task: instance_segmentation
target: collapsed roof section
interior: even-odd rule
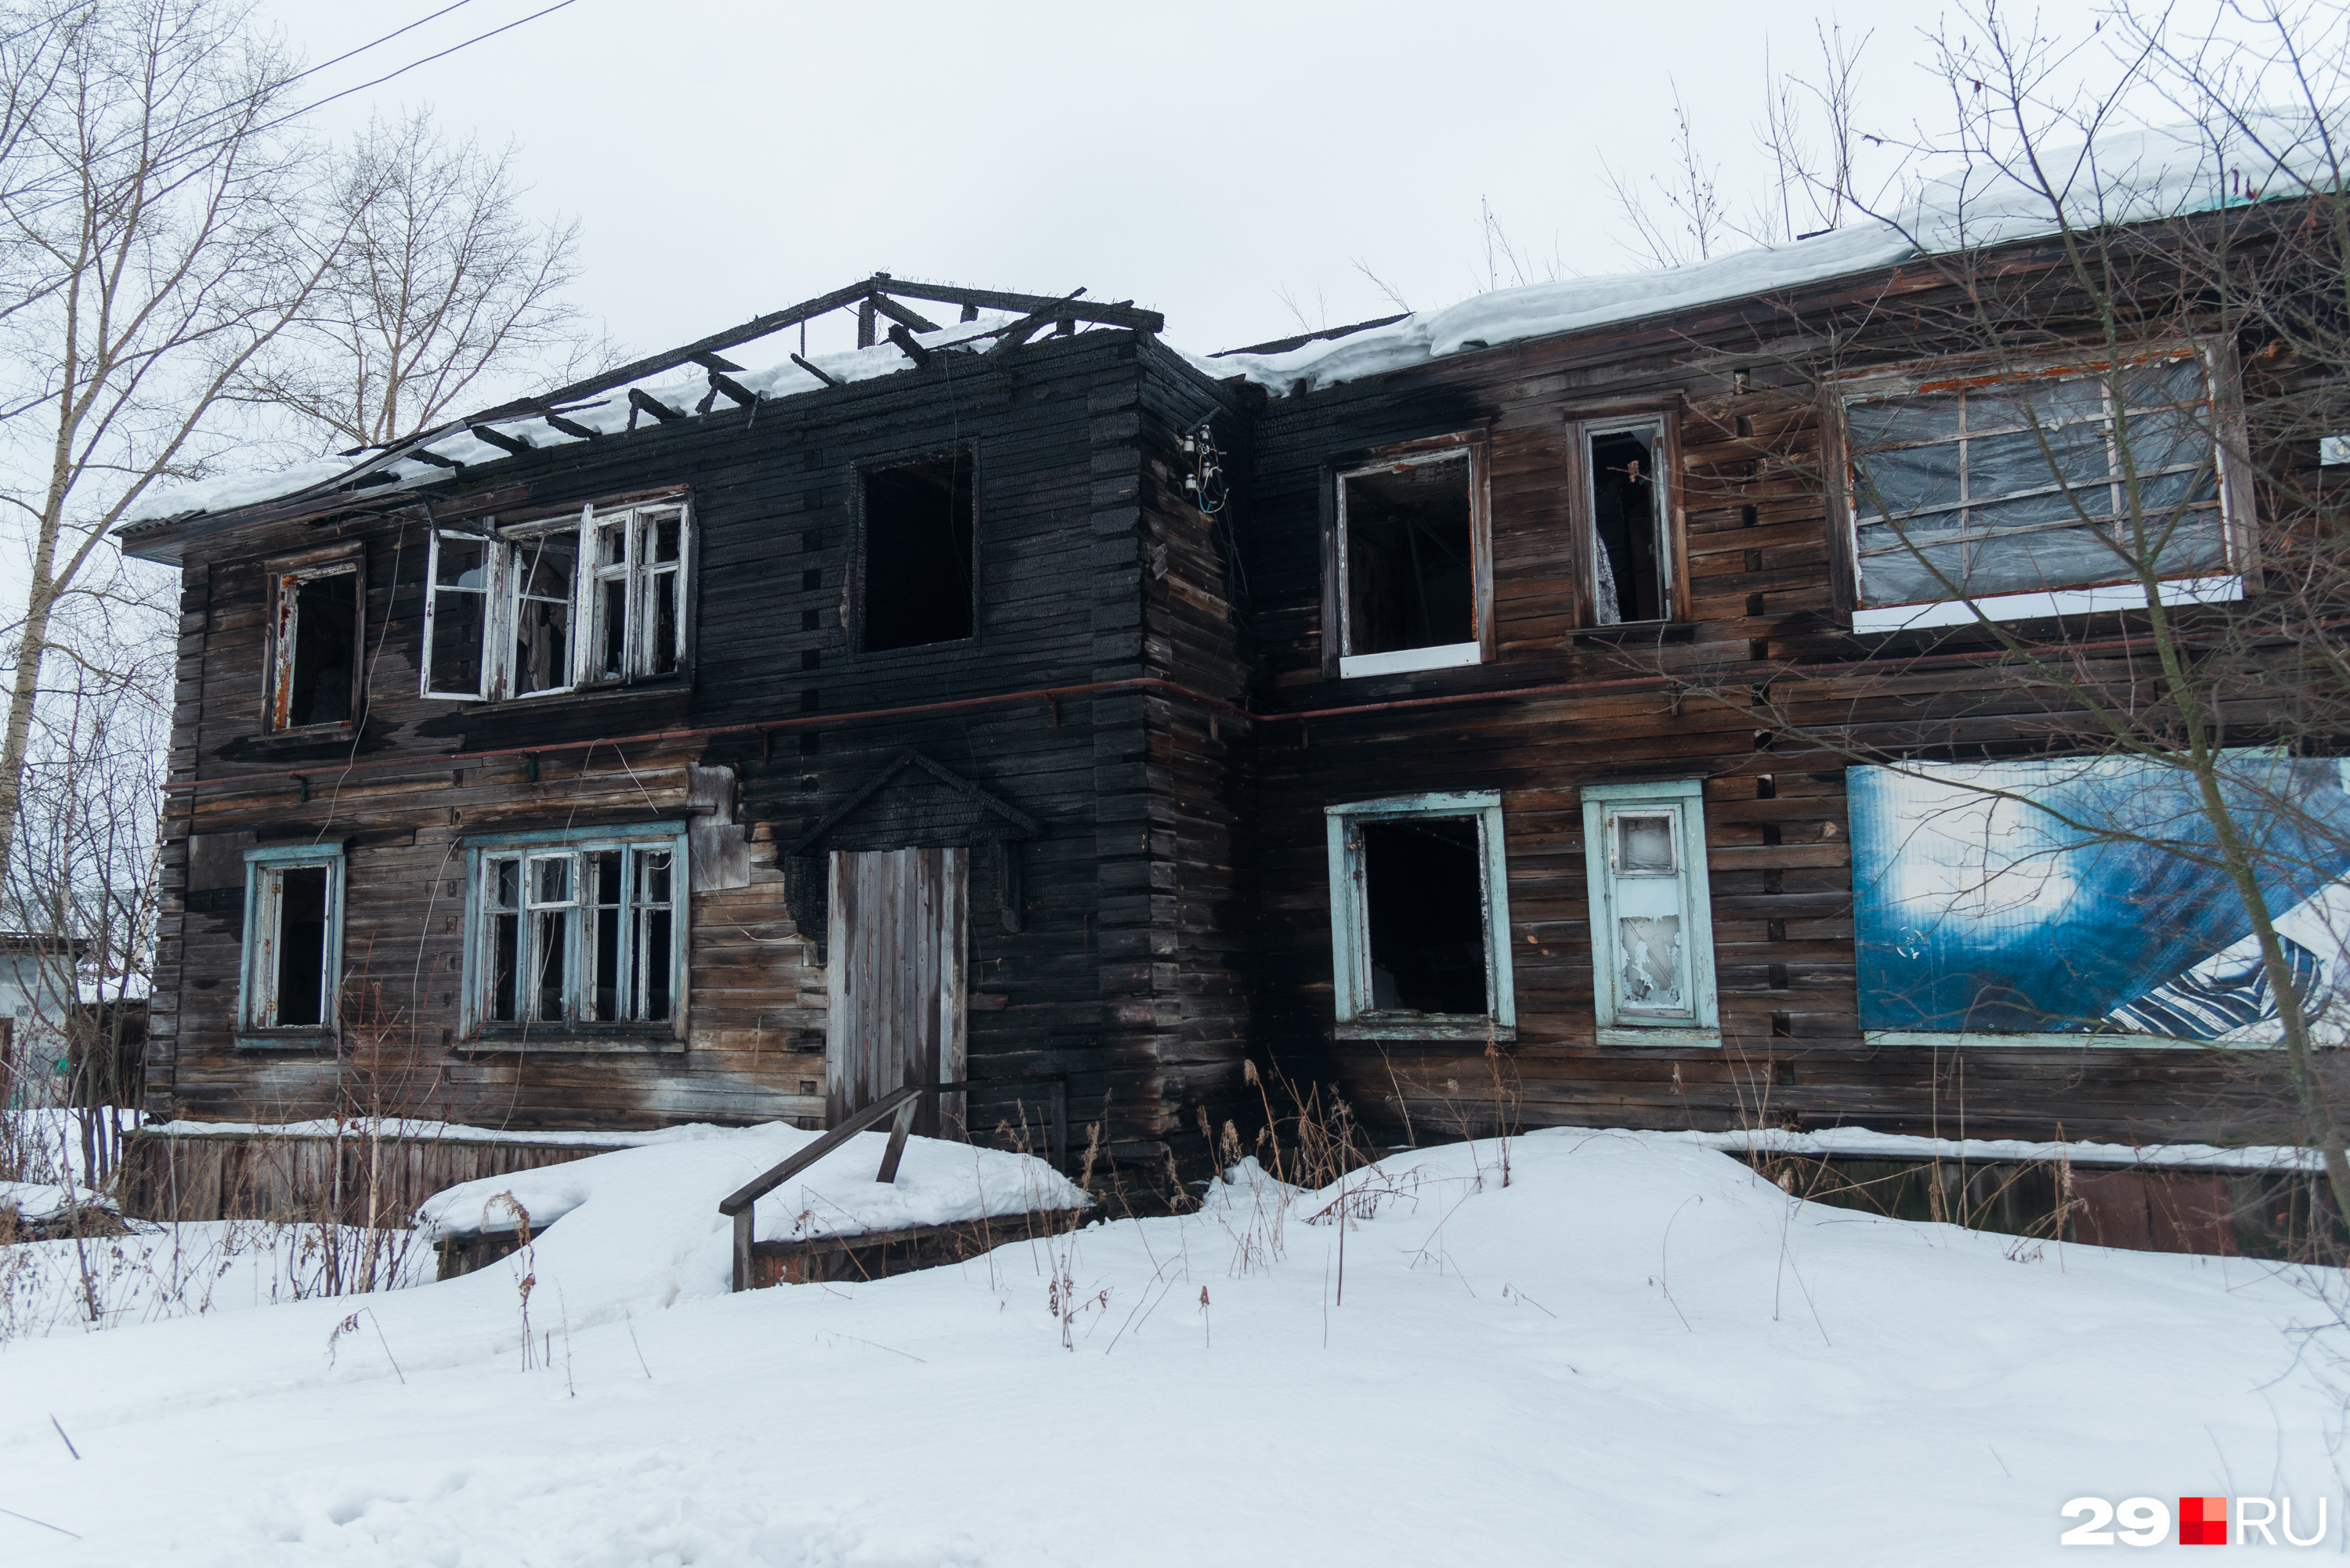
[[[133,507],[121,532],[130,554],[140,556],[140,540],[172,525],[271,502],[291,508],[363,501],[514,457],[627,433],[637,428],[830,389],[928,366],[948,354],[993,359],[1011,355],[1042,333],[1066,337],[1093,327],[1158,334],[1165,318],[1129,302],[1091,303],[1082,288],[1059,297],[905,282],[879,272],[870,277],[671,350],[644,358],[541,395],[515,400],[380,449],[359,451],[270,474],[229,476],[150,494]],[[835,312],[855,312],[858,348],[808,358],[794,353],[764,369],[748,369],[726,353]],[[957,319],[942,325],[919,307],[951,306]]]

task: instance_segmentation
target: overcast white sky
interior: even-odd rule
[[[1284,294],[1315,327],[1393,312],[1354,264],[1367,263],[1418,308],[1451,302],[1487,286],[1479,204],[1488,200],[1513,241],[1582,273],[1627,269],[1600,160],[1638,177],[1668,161],[1676,83],[1738,206],[1760,171],[1751,149],[1762,105],[1766,44],[1783,67],[1813,64],[1814,5],[1779,0],[1678,0],[1665,5],[1197,3],[1189,5],[776,5],[732,0],[580,1],[319,111],[322,130],[430,103],[449,132],[518,141],[534,205],[583,219],[585,274],[577,298],[622,345],[645,352],[683,342],[873,272],[1055,295],[1078,286],[1165,311],[1173,341],[1203,351],[1299,331]],[[1916,0],[1880,0],[1846,18],[1847,31],[1872,29],[1865,114],[1879,123],[1931,112],[1931,83],[1913,67],[1943,7]],[[433,11],[442,0],[265,0],[261,9],[313,63]],[[549,0],[469,0],[452,14],[303,84],[324,97],[544,7]],[[2041,12],[2050,31],[2085,35],[2095,10],[2085,0],[2052,0]]]

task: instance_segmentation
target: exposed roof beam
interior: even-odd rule
[[[714,353],[696,353],[689,357],[692,362],[700,364],[709,370],[722,372],[739,372],[745,368]]]
[[[589,428],[554,412],[546,412],[541,416],[545,422],[560,432],[580,439],[591,441],[598,439],[598,432]]]
[[[433,452],[421,443],[410,450],[400,452],[397,455],[402,457],[411,457],[434,466],[453,470],[461,469],[464,466],[462,462]]]
[[[1079,289],[1070,296],[1058,300],[1045,302],[1041,308],[1033,308],[1029,314],[1003,330],[993,347],[986,351],[990,355],[1010,353],[1024,345],[1035,333],[1048,324],[1070,317],[1076,298],[1086,291]]]
[[[713,368],[710,378],[712,388],[739,405],[749,406],[755,404],[760,399],[729,376]]]
[[[932,351],[920,344],[904,325],[893,323],[887,335],[889,341],[899,348],[919,368],[927,368],[934,358]]]
[[[884,286],[892,296],[1024,313],[1034,311],[1045,302],[1043,296],[962,287],[955,286],[913,284],[892,280]],[[1164,317],[1160,313],[1133,308],[1130,300],[1110,304],[1086,304],[1068,313],[1077,318],[1100,325],[1126,327],[1156,333],[1164,330]],[[1085,292],[1082,288],[1065,297],[1074,300]]]
[[[788,356],[794,364],[816,378],[827,388],[846,384],[826,372],[798,354],[795,353]]]
[[[882,315],[917,332],[931,332],[939,330],[939,325],[930,321],[913,310],[897,303],[878,289],[870,297],[874,307]]]
[[[479,440],[515,455],[527,454],[536,450],[529,442],[498,431],[489,425],[477,423],[467,426],[468,432]]]
[[[629,400],[633,408],[651,415],[658,420],[666,422],[683,419],[687,416],[681,410],[672,409],[644,393],[641,389],[631,388],[628,393]]]

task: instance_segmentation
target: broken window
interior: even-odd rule
[[[602,1025],[660,1025],[674,1032],[684,954],[679,876],[685,856],[679,830],[662,824],[636,834],[500,837],[475,850],[473,973],[468,990],[472,1023],[562,1031]]]
[[[1592,923],[1595,1002],[1602,1044],[1718,1043],[1718,1031],[1712,975],[1710,898],[1707,886],[1700,782],[1680,781],[1654,784],[1586,786],[1583,792]]]
[[[1584,476],[1585,553],[1588,562],[1593,624],[1600,626],[1671,620],[1674,615],[1674,543],[1667,458],[1668,434],[1662,417],[1578,426]]]
[[[243,956],[241,1027],[255,1031],[330,1032],[335,1024],[338,981],[342,859],[339,846],[248,851],[246,857],[246,903]]]
[[[481,535],[452,529],[438,530],[432,537],[421,690],[424,696],[477,700],[542,695],[588,687],[673,678],[683,669],[686,633],[685,574],[691,541],[690,514],[681,504],[602,509],[588,506],[577,517]]]
[[[269,702],[269,728],[279,731],[351,723],[354,711],[361,631],[360,575],[357,560],[334,566],[277,574],[275,583],[274,663]]]
[[[938,456],[868,471],[863,477],[862,647],[870,652],[967,639],[973,636],[975,522],[972,449],[963,445]]]
[[[1341,1037],[1506,1038],[1514,1024],[1499,800],[1491,794],[1424,796],[1329,807],[1334,959],[1338,1027]]]
[[[2006,595],[2032,596],[2011,613],[2054,613],[2045,592],[2141,583],[2142,567],[2163,579],[2206,577],[2230,570],[2210,384],[2201,356],[2184,355],[2154,363],[2012,379],[1943,391],[1854,399],[1846,406],[1859,603],[1864,608],[1987,598],[1997,614]]]
[[[1344,676],[1391,673],[1480,662],[1486,599],[1480,449],[1462,446],[1397,457],[1338,475],[1336,504],[1340,673]]]

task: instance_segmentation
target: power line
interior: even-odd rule
[[[391,80],[412,70],[460,52],[471,47],[576,4],[577,0],[556,0],[556,4],[408,64],[380,77],[328,96],[268,121],[159,160],[153,167],[160,170],[213,150],[280,126],[330,103]],[[24,213],[21,217],[29,218],[66,203],[74,198],[61,197]],[[398,31],[404,32],[471,1],[456,0],[456,3]],[[376,46],[371,43],[338,58],[348,58]],[[395,33],[375,42],[380,43],[400,35]],[[219,112],[233,112],[238,105]]]

